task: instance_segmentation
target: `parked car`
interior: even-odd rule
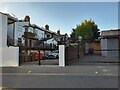
[[[43,58],[46,59],[50,58],[49,57],[49,52],[44,52],[43,54]]]
[[[56,51],[52,51],[49,55],[49,59],[54,59],[59,58],[59,50],[54,50]]]

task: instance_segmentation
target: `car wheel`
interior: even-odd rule
[[[51,55],[50,54],[49,59],[53,59],[54,57],[55,56]]]
[[[59,57],[57,54],[56,58],[58,59]]]

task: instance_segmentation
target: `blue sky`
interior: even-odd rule
[[[87,20],[91,19],[95,21],[98,26],[98,27],[101,31],[104,30],[117,29],[118,27],[118,3],[116,2],[73,2],[44,2],[46,3],[40,2],[18,2],[7,2],[5,3],[6,2],[2,3],[2,6],[0,11],[14,14],[14,15],[20,19],[23,19],[25,15],[29,15],[31,18],[31,22],[36,24],[40,26],[40,27],[44,27],[46,25],[44,24],[49,24],[50,28],[53,31],[57,31],[59,28],[61,31],[61,33],[66,33],[70,34],[72,29],[73,28],[78,24],[79,24],[86,19]]]

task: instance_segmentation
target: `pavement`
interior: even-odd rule
[[[75,65],[77,66],[71,65],[73,66],[60,67],[57,65],[50,65],[52,66],[48,65],[34,66],[29,67],[31,66],[27,66],[11,67],[6,67],[2,68],[2,75],[19,75],[17,74],[26,75],[93,75],[91,76],[100,75],[105,75],[114,76],[118,76],[118,65],[114,64],[116,65],[112,64],[112,65],[107,64],[93,65],[86,65],[82,64],[84,65]]]
[[[11,74],[9,73],[16,74],[14,73],[18,74],[22,73],[27,74],[31,74],[36,73],[36,75],[45,74],[51,74],[51,73],[55,74],[59,74],[63,75],[62,74],[66,75],[71,74],[92,75],[100,75],[98,74],[107,75],[118,75],[118,63],[116,62],[107,62],[112,58],[107,59],[104,57],[89,55],[91,56],[86,56],[82,57],[82,60],[81,58],[78,60],[72,60],[67,63],[67,66],[63,67],[58,66],[59,61],[57,60],[59,59],[53,59],[45,60],[41,61],[41,65],[38,65],[38,61],[23,63],[25,64],[21,64],[21,66],[15,67],[2,67],[2,74],[7,74],[7,73]],[[115,61],[113,58],[112,61]],[[101,58],[101,62],[100,60]],[[103,61],[104,59],[104,63]]]
[[[59,60],[57,59],[44,59],[46,60],[41,60],[40,63],[41,61],[41,65],[59,65]],[[20,65],[21,66],[39,66],[39,62],[38,59],[36,62],[35,60],[31,62],[25,62]]]
[[[74,62],[69,63],[69,64],[74,65],[78,65],[84,62],[87,63],[91,64],[96,63],[120,63],[120,57],[107,57],[99,55],[86,55],[88,56],[84,56]],[[72,60],[71,59],[71,61],[72,61]]]

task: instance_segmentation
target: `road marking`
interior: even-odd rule
[[[96,71],[95,74],[98,74],[98,71]]]
[[[101,71],[106,72],[110,71],[112,70],[108,70],[104,69]]]
[[[99,68],[106,68],[103,66],[96,66]]]
[[[118,74],[111,74],[113,73],[105,74],[88,74],[74,73],[0,73],[0,75],[24,75],[35,76],[33,75],[40,76],[38,75],[42,76],[43,75],[48,76],[46,75],[55,76],[68,76],[72,75],[77,76],[118,76]]]
[[[28,73],[31,73],[31,71],[28,71]]]

